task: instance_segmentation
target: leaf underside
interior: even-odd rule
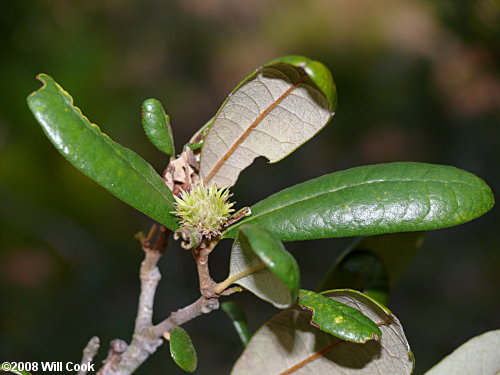
[[[494,374],[496,375],[500,373],[500,330],[495,330],[484,333],[469,340],[456,349],[449,355],[428,371],[423,375],[477,375]]]
[[[224,237],[234,238],[239,226],[249,223],[264,227],[283,241],[372,235],[386,233],[429,230],[457,225],[471,220],[480,216],[489,210],[494,204],[493,194],[484,181],[472,174],[454,167],[413,162],[398,162],[386,164],[368,165],[330,174],[290,187],[272,195],[251,207],[252,215],[231,226],[223,233]]]
[[[271,303],[278,308],[286,308],[295,302],[300,283],[300,271],[294,258],[284,247],[279,240],[264,229],[251,225],[241,227],[239,236],[234,242],[231,253],[229,277],[236,275],[250,268],[263,264],[267,267],[251,274],[234,282],[250,291],[260,298]]]
[[[324,65],[297,55],[296,60],[284,58],[274,60],[266,64],[247,77],[227,98],[209,126],[208,133],[201,152],[200,173],[205,183],[214,183],[221,187],[234,185],[240,172],[252,163],[257,156],[265,156],[272,164],[284,158],[313,136],[326,125],[331,118],[336,99],[335,88],[330,74]],[[314,74],[319,71],[323,74]]]
[[[157,221],[171,229],[177,229],[177,220],[170,212],[174,210],[172,194],[154,168],[137,154],[115,142],[105,134],[101,132],[98,126],[90,122],[73,103],[71,96],[66,92],[49,76],[42,74],[37,77],[43,84],[42,88],[28,96],[28,105],[50,140],[59,152],[78,169],[123,201]]]
[[[341,340],[312,326],[310,322],[310,313],[293,309],[283,311],[276,315],[255,333],[247,347],[234,366],[231,375],[274,375],[279,374],[310,375],[338,374],[353,375],[385,375],[389,374],[410,375],[413,367],[413,358],[401,325],[396,317],[376,303],[358,292],[345,290],[327,292],[328,297],[361,311],[369,318],[380,325],[382,336],[381,341],[368,341],[363,345]]]

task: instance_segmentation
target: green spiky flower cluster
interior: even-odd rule
[[[214,185],[207,187],[202,183],[193,186],[190,192],[182,191],[180,197],[175,197],[175,204],[176,208],[175,215],[181,219],[181,226],[195,228],[203,235],[210,238],[221,234],[221,230],[233,211],[232,206],[236,203],[227,201],[231,195],[226,187],[219,189]]]

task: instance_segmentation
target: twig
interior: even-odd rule
[[[88,342],[83,351],[83,353],[81,363],[81,367],[82,369],[78,371],[77,375],[86,375],[88,370],[87,369],[89,364],[92,362],[94,357],[97,353],[99,349],[100,345],[100,341],[98,337],[94,336]]]
[[[152,325],[153,306],[156,290],[161,277],[157,264],[168,243],[169,230],[161,226],[155,245],[151,246],[152,240],[156,230],[156,223],[151,229],[147,237],[141,240],[142,246],[145,254],[145,258],[141,264],[140,272],[141,288],[133,338],[127,349],[123,354],[114,374],[130,374],[138,367],[162,344],[162,340],[158,337],[151,336],[149,330]]]
[[[97,375],[101,375],[112,374],[116,369],[117,365],[120,361],[122,357],[122,353],[126,352],[127,344],[124,340],[116,339],[111,341],[109,350],[108,355],[104,362],[104,364],[101,369],[97,373]]]
[[[199,285],[200,291],[202,296],[206,298],[215,298],[218,296],[214,293],[214,289],[217,284],[215,282],[212,278],[210,274],[208,262],[210,253],[214,248],[219,241],[220,240],[216,238],[209,242],[205,241],[201,243],[198,247],[193,249],[192,252],[194,258],[197,266],[198,275],[199,279]]]
[[[242,290],[239,287],[228,289],[219,294],[214,291],[217,284],[211,277],[208,265],[208,257],[219,240],[217,237],[211,240],[204,239],[199,246],[193,249],[192,253],[197,265],[201,297],[191,304],[172,313],[165,319],[157,325],[152,324],[153,305],[156,289],[161,277],[157,264],[167,244],[167,239],[169,232],[165,227],[161,227],[154,245],[152,245],[153,238],[159,228],[155,225],[151,229],[146,237],[139,236],[145,256],[140,269],[141,290],[133,337],[131,343],[118,355],[116,351],[111,350],[103,366],[99,371],[98,375],[128,375],[134,372],[162,343],[162,339],[173,327],[181,325],[203,314],[209,313],[219,308],[219,295],[228,295]]]
[[[142,263],[140,269],[141,291],[139,299],[138,310],[135,325],[134,334],[148,328],[152,323],[152,319],[154,298],[157,286],[161,278],[161,275],[158,269],[157,264],[167,244],[168,230],[162,226],[156,242],[154,246],[150,248],[151,238],[156,230],[151,230],[147,238],[142,241],[145,258]]]
[[[203,314],[209,313],[219,308],[219,302],[217,298],[206,298],[202,296],[196,301],[190,305],[187,306],[174,312],[165,320],[150,329],[153,336],[161,337],[164,333],[169,331],[176,326],[179,326]]]

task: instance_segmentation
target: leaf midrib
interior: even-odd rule
[[[239,136],[226,152],[211,169],[204,179],[204,183],[207,184],[217,173],[220,169],[226,162],[229,158],[244,141],[250,134],[262,121],[269,113],[273,110],[286,98],[302,83],[304,79],[304,75],[303,74],[297,82],[296,82],[289,88],[257,117],[243,133],[240,137]],[[214,120],[214,125],[217,120],[218,118]]]
[[[435,182],[443,184],[449,183],[450,184],[462,184],[478,190],[478,186],[462,181],[450,181],[448,180],[444,181],[432,179],[433,180],[417,180],[405,179],[383,180],[375,180],[362,182],[358,184],[353,184],[340,187],[336,188],[332,190],[311,195],[303,199],[298,199],[294,201],[276,207],[266,211],[261,212],[255,215],[251,215],[250,217],[245,220],[240,221],[235,227],[241,225],[254,219],[265,214],[268,214],[274,211],[279,210],[285,207],[289,206],[315,198],[325,195],[352,188],[375,183],[405,182]],[[229,230],[232,230],[234,227],[230,227]],[[288,188],[290,189],[294,187]]]

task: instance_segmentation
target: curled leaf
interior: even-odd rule
[[[274,163],[284,158],[312,137],[326,125],[332,116],[336,103],[336,91],[330,72],[323,64],[301,56],[285,56],[268,62],[245,78],[234,90],[226,100],[204,132],[207,134],[201,153],[200,173],[206,184],[213,183],[219,186],[233,186],[240,172],[252,163],[257,156],[264,156]]]
[[[294,258],[277,238],[262,228],[251,225],[246,225],[241,228],[237,239],[234,243],[231,254],[229,279],[233,278],[246,273],[244,277],[237,279],[235,283],[247,289],[260,298],[271,303],[278,308],[286,308],[295,303],[300,283],[300,274],[298,266]],[[255,272],[248,273],[250,269]]]

